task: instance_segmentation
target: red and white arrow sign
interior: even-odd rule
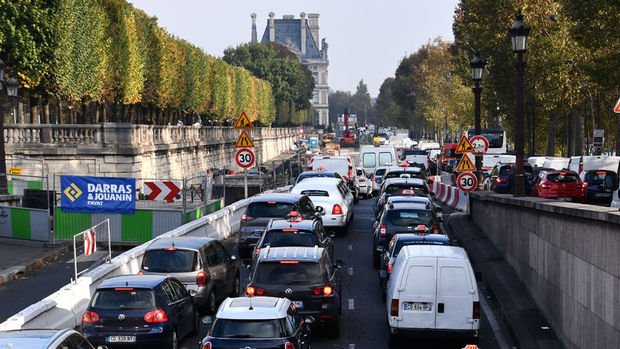
[[[175,201],[177,196],[180,192],[182,186],[180,182],[174,181],[145,181],[143,188],[146,200],[161,201],[169,202],[170,203]]]

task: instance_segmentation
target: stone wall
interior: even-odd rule
[[[618,348],[620,335],[620,211],[610,208],[553,201],[535,198],[514,198],[510,196],[485,192],[471,194],[470,213],[473,220],[503,254],[505,258],[521,278],[539,307],[551,323],[558,336],[567,348]]]

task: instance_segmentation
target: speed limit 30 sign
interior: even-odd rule
[[[236,162],[240,167],[245,168],[249,168],[253,166],[255,162],[255,155],[253,151],[249,149],[245,148],[244,148],[237,150],[235,158]]]
[[[461,172],[457,178],[457,185],[459,189],[465,192],[471,192],[475,190],[478,185],[478,181],[476,175],[472,172]]]

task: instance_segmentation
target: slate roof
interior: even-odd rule
[[[299,53],[301,52],[301,19],[274,19],[275,37],[275,42],[287,46],[287,43],[293,43]],[[320,49],[314,39],[308,25],[306,23],[306,54],[300,59],[323,59],[320,53]],[[269,43],[269,22],[267,19],[267,25],[261,40],[262,43]]]

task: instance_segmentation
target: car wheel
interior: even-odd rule
[[[173,329],[171,341],[170,348],[174,349],[178,349],[178,339],[177,330],[175,329],[174,331]]]
[[[230,294],[232,298],[233,297],[238,297],[240,293],[240,278],[241,277],[237,276],[233,284],[233,287]]]
[[[208,298],[207,304],[208,308],[208,312],[211,314],[215,314],[217,310],[217,302],[215,293],[215,289],[213,289],[209,294],[207,300]]]

